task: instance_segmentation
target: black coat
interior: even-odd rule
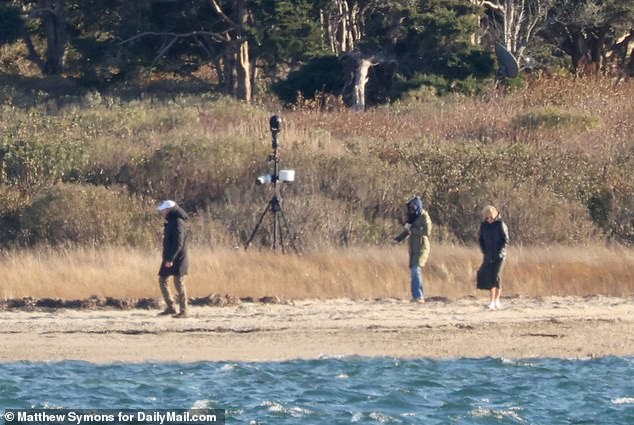
[[[506,250],[509,240],[508,229],[506,225],[500,218],[489,224],[486,220],[480,224],[479,241],[480,249],[484,256],[484,262],[487,263],[495,262],[506,257]]]
[[[189,217],[179,206],[168,213],[164,227],[163,247],[162,254],[162,260],[159,272],[159,276],[168,276],[175,275],[182,276],[188,274],[188,262],[187,241],[185,225],[185,221]],[[169,268],[164,265],[168,261],[173,261],[173,266]]]
[[[493,287],[501,287],[500,273],[506,256],[506,249],[509,242],[509,238],[507,226],[500,218],[490,223],[486,221],[481,223],[479,237],[480,248],[483,254],[483,262],[477,273],[477,289],[489,290]]]

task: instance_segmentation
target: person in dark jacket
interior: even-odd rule
[[[166,200],[161,202],[157,209],[161,217],[165,220],[161,266],[158,273],[160,288],[167,307],[160,315],[173,315],[173,317],[182,318],[187,316],[187,299],[185,282],[188,271],[188,258],[187,251],[185,222],[189,217],[173,200]],[[177,293],[177,299],[180,309],[177,314],[168,284],[168,277],[174,276],[174,282]]]
[[[508,228],[501,218],[497,209],[493,206],[488,205],[482,210],[483,220],[480,226],[479,237],[479,243],[481,251],[483,255],[483,262],[478,271],[477,278],[477,289],[490,290],[490,302],[487,307],[492,310],[501,308],[500,297],[502,288],[500,275],[506,258],[507,248],[509,241]]]
[[[425,265],[429,256],[430,250],[430,236],[432,224],[429,216],[426,210],[424,210],[422,201],[419,197],[415,197],[407,203],[408,215],[406,222],[404,225],[405,230],[393,239],[398,243],[409,237],[409,263],[411,278],[411,290],[413,302],[424,303],[424,299],[422,269]]]

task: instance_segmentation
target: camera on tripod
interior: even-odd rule
[[[268,157],[268,161],[273,163],[273,171],[267,174],[261,175],[256,178],[256,184],[262,185],[271,183],[273,188],[273,195],[267,204],[245,245],[245,249],[248,249],[256,234],[264,218],[268,212],[272,214],[273,227],[270,233],[272,240],[272,246],[273,250],[277,250],[278,242],[283,252],[285,245],[284,239],[286,236],[286,244],[289,244],[298,254],[299,252],[294,242],[297,237],[292,231],[290,224],[285,215],[282,206],[282,200],[280,194],[280,186],[277,185],[278,182],[293,182],[295,177],[295,170],[291,169],[279,170],[280,162],[278,136],[281,130],[282,120],[278,115],[272,115],[269,121],[270,129],[272,136],[272,148],[273,152]],[[278,214],[281,218],[281,223],[278,218]]]
[[[269,121],[270,127],[271,132],[276,133],[280,131],[281,129],[282,119],[277,115],[272,115]]]
[[[282,119],[277,115],[272,115],[269,121],[270,129],[272,136],[272,145],[273,153],[268,158],[269,161],[274,161],[274,169],[272,173],[261,175],[256,178],[256,185],[263,185],[271,183],[284,182],[294,182],[295,170],[291,169],[281,170],[278,169],[279,163],[279,156],[277,151],[280,146],[277,135],[281,132]]]

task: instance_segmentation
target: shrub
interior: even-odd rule
[[[544,187],[540,187],[530,190],[526,190],[513,184],[512,180],[498,180],[490,184],[473,194],[473,203],[479,207],[474,211],[473,218],[480,217],[480,208],[486,204],[491,203],[499,208],[504,219],[509,227],[509,231],[514,244],[519,245],[528,245],[541,244],[545,242],[552,243],[571,244],[600,239],[598,228],[594,226],[587,210],[582,204],[561,197]]]
[[[35,134],[25,129],[26,125],[19,123],[7,131],[0,139],[0,182],[13,187],[24,193],[33,193],[39,189],[57,182],[70,173],[72,169],[78,165],[82,157],[82,143],[78,140],[66,140],[62,144],[49,135]],[[53,134],[58,134],[58,124],[51,120],[48,130]]]
[[[39,244],[44,243],[53,245],[80,244],[91,245],[110,244],[133,245],[148,245],[155,240],[158,228],[152,205],[139,198],[129,196],[124,190],[75,184],[59,184],[43,191],[24,211],[20,221],[21,239],[29,244]]]
[[[597,228],[615,242],[634,243],[634,203],[632,124],[634,85],[626,82],[619,85],[593,80],[526,81],[532,86],[526,92],[492,89],[482,98],[457,95],[428,98],[431,93],[421,93],[388,108],[370,109],[362,114],[342,109],[330,114],[311,110],[279,110],[280,105],[252,106],[226,99],[181,98],[166,102],[147,100],[127,103],[95,94],[84,99],[83,108],[69,106],[44,112],[44,106],[29,110],[7,105],[0,107],[0,143],[4,173],[0,186],[0,235],[5,243],[19,237],[30,243],[64,243],[68,241],[136,243],[158,227],[141,219],[133,226],[125,217],[118,219],[134,230],[129,239],[107,233],[117,225],[97,227],[106,217],[98,216],[87,206],[98,202],[80,193],[101,190],[114,202],[131,203],[126,211],[147,207],[141,199],[175,198],[192,215],[193,241],[215,245],[238,245],[245,242],[271,195],[271,186],[255,186],[254,177],[271,170],[268,119],[272,109],[285,119],[281,139],[282,167],[297,170],[296,182],[282,187],[285,211],[305,246],[386,244],[403,220],[404,202],[413,195],[422,195],[434,223],[433,239],[456,242],[473,242],[484,203],[497,203],[512,228],[514,242],[541,244],[552,242],[583,243],[595,238]],[[270,240],[270,227],[267,223],[256,241]],[[116,188],[86,186],[86,181],[107,187],[124,185],[132,195]],[[54,221],[61,210],[72,219],[66,223]],[[559,119],[538,118],[545,111]],[[593,112],[564,114],[565,109]],[[595,119],[603,125],[586,130]],[[542,105],[560,105],[560,110]]]
[[[334,56],[324,56],[312,60],[298,70],[290,73],[286,79],[277,83],[272,86],[273,91],[285,102],[290,103],[294,103],[297,99],[299,93],[303,99],[311,99],[318,93],[325,93],[341,95],[345,84],[344,73],[340,59]]]
[[[467,76],[461,79],[450,79],[440,74],[424,74],[418,73],[409,79],[405,79],[401,76],[396,77],[390,93],[392,98],[404,100],[418,99],[421,100],[429,100],[439,95],[447,95],[453,93],[467,95],[475,95],[484,91],[488,79],[482,78],[477,78],[472,75]]]
[[[601,121],[596,117],[590,114],[584,113],[575,113],[552,107],[538,109],[518,115],[513,121],[515,127],[526,130],[545,129],[554,129],[558,128],[565,129],[574,129],[586,131],[597,128],[601,126]]]
[[[253,184],[261,158],[267,158],[261,146],[230,139],[191,139],[165,145],[155,151],[149,156],[139,161],[137,165],[133,165],[123,170],[119,177],[119,182],[128,185],[131,192],[157,199],[174,199],[189,209],[201,208],[213,201],[224,198],[224,194],[228,187],[238,184]]]
[[[593,219],[606,233],[609,238],[630,246],[634,245],[634,180],[631,175],[631,171],[634,167],[634,146],[622,150],[612,157],[610,161],[606,161],[601,177],[601,181],[587,200],[587,206]]]

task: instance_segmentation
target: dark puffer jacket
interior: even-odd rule
[[[162,263],[158,274],[161,276],[168,276],[175,275],[182,276],[187,274],[189,265],[188,263],[187,242],[185,221],[190,217],[178,206],[168,213],[164,227],[164,231],[162,257]],[[164,265],[168,261],[173,261],[173,266],[169,268]]]

